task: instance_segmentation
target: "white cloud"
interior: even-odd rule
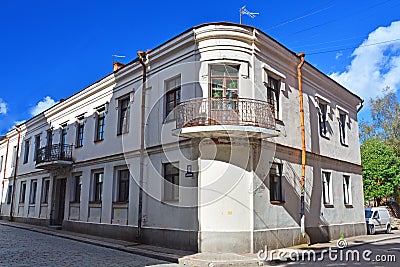
[[[7,106],[8,106],[6,102],[2,101],[4,100],[0,98],[0,114],[7,114]]]
[[[343,55],[342,51],[338,52],[337,51],[335,58],[338,59]]]
[[[50,96],[46,96],[43,100],[38,102],[37,105],[30,110],[31,115],[34,116],[41,113],[43,111],[49,108],[57,103],[57,102],[54,101]]]
[[[353,58],[349,66],[346,67],[346,71],[333,73],[329,76],[361,97],[366,100],[373,98],[381,94],[383,88],[387,86],[396,91],[400,88],[400,42],[386,42],[400,37],[400,21],[394,21],[390,26],[378,28],[369,34],[367,39],[357,48],[352,53]],[[371,45],[376,43],[382,43],[377,45]]]

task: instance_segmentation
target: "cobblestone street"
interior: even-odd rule
[[[57,237],[26,230],[0,225],[0,266],[4,267],[7,266],[145,266],[157,264],[166,264],[166,262],[146,257],[106,248]]]

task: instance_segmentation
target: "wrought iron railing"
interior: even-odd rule
[[[60,160],[65,161],[72,161],[72,150],[73,146],[72,145],[62,144],[56,144],[52,145],[40,148],[37,151],[36,164]]]
[[[264,101],[252,99],[239,98],[235,99],[231,98],[198,98],[189,100],[178,105],[175,111],[176,125],[178,129],[188,127],[198,126],[221,125],[259,126],[260,127],[275,130],[275,111],[273,105]]]

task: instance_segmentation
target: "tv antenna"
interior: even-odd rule
[[[246,9],[246,6],[244,6],[240,8],[240,24],[242,24],[242,16],[243,14],[247,15],[253,19],[254,19],[256,15],[260,15],[259,14],[258,12],[251,12]]]
[[[115,59],[116,58],[124,58],[127,56],[121,55],[112,55],[112,62],[114,65]]]

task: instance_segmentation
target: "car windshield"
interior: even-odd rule
[[[367,218],[371,218],[372,217],[372,213],[374,213],[370,210],[365,210],[365,217]]]

